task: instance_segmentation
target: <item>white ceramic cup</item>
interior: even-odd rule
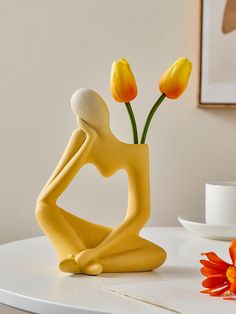
[[[214,182],[210,183],[206,183],[205,188],[205,218],[207,224],[225,226],[236,226],[236,182]]]

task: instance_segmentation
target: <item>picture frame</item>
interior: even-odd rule
[[[236,108],[236,31],[236,0],[199,0],[200,29],[199,30],[199,77],[198,81],[199,85],[198,100],[198,107],[203,108]]]

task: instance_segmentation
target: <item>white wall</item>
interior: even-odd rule
[[[179,212],[194,210],[203,210],[204,199],[204,182],[211,180],[235,180],[236,142],[236,110],[205,110],[196,108],[197,89],[198,33],[198,0],[128,0],[47,0],[0,0],[0,101],[1,105],[0,126],[1,156],[0,169],[1,188],[0,193],[0,243],[12,240],[42,234],[34,219],[35,201],[40,190],[55,166],[76,123],[69,104],[71,94],[79,87],[90,87],[99,92],[108,103],[111,117],[111,127],[117,137],[128,142],[132,140],[129,120],[124,106],[113,101],[109,91],[110,66],[113,60],[124,56],[129,60],[135,74],[139,90],[139,96],[133,105],[140,131],[150,107],[159,95],[156,86],[161,73],[178,57],[185,56],[193,61],[193,71],[189,86],[183,97],[176,101],[167,100],[158,111],[149,132],[151,179],[151,194],[152,214],[148,225],[176,225]],[[118,224],[124,215],[127,198],[127,180],[124,172],[105,180],[99,176],[94,167],[87,166],[78,175],[71,187],[60,200],[61,205],[83,217],[99,222],[112,225]]]

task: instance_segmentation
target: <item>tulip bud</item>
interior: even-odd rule
[[[175,99],[179,97],[184,91],[186,88],[188,82],[192,67],[192,64],[188,59],[184,58],[179,58],[174,64],[170,66],[167,70],[161,77],[159,83],[159,88],[162,94],[165,94],[168,98]]]
[[[114,61],[112,64],[111,72],[110,85],[111,93],[115,101],[127,103],[134,99],[137,95],[138,91],[137,90],[136,82],[128,62],[123,58],[118,61],[118,62]]]

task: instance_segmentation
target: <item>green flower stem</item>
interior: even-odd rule
[[[162,94],[161,95],[153,106],[146,120],[146,121],[143,131],[141,139],[141,142],[139,143],[143,144],[145,143],[147,132],[151,121],[157,109],[165,98],[167,96],[164,93]]]
[[[133,140],[134,144],[138,144],[138,135],[136,122],[135,118],[130,102],[126,102],[128,103],[125,103],[126,107],[127,110],[129,115],[132,127],[133,136]]]

